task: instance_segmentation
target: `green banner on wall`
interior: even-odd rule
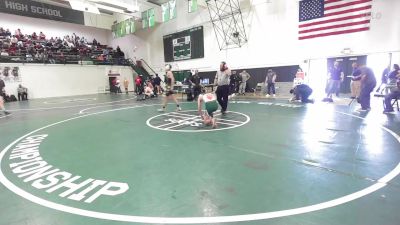
[[[188,0],[188,11],[189,13],[197,11],[198,7],[197,0]]]
[[[167,22],[168,21],[176,18],[177,16],[176,4],[176,0],[171,0],[161,5],[162,13],[162,20],[163,22]]]
[[[170,0],[169,3],[169,12],[170,16],[169,19],[172,20],[170,19],[175,19],[177,16],[176,4],[176,0]]]
[[[155,13],[154,8],[150,9],[148,11],[148,26],[150,27],[154,27],[155,25]]]
[[[170,18],[169,11],[169,3],[167,3],[169,2],[165,3],[161,5],[162,11],[162,22],[166,22],[169,21],[169,16]]]
[[[142,28],[144,29],[148,28],[148,24],[149,20],[147,19],[149,19],[148,15],[148,11],[146,10],[147,11],[142,12]]]
[[[119,38],[129,34],[133,34],[136,31],[135,26],[135,20],[132,18],[122,21],[119,23],[112,25],[111,29],[112,29],[113,38]]]

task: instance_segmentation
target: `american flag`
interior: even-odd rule
[[[335,35],[365,31],[369,30],[371,17],[372,0],[303,0],[299,2],[299,40]]]

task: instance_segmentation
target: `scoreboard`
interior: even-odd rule
[[[204,58],[204,43],[203,30],[203,26],[199,26],[194,28],[171,34],[163,36],[164,52],[164,56],[165,62],[170,62],[184,60],[200,58]]]

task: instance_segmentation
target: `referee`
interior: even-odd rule
[[[217,97],[217,100],[221,107],[221,113],[224,114],[226,113],[228,103],[229,89],[230,78],[231,74],[231,70],[227,67],[226,62],[221,62],[219,71],[217,71],[214,81],[214,85],[217,85],[216,93]]]

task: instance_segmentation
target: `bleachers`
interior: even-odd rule
[[[106,45],[102,45],[94,40],[90,43],[83,37],[78,37],[75,35],[65,35],[62,39],[58,37],[49,39],[36,39],[31,36],[33,35],[12,35],[2,28],[0,28],[0,49],[1,53],[0,58],[0,63],[11,63],[15,62],[20,63],[39,63],[62,64],[78,64],[84,61],[90,61],[94,64],[113,64],[122,65],[128,63],[124,59],[124,55],[122,51],[113,49],[113,48]],[[14,37],[18,39],[17,43],[11,43]]]

